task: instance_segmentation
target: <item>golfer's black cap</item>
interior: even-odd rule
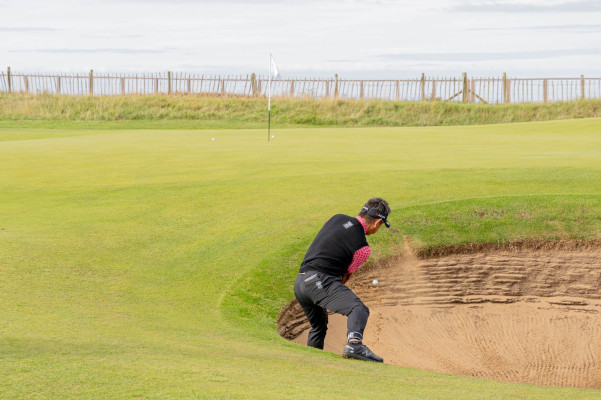
[[[383,222],[387,228],[390,228],[390,224],[387,220],[387,214],[383,213],[377,209],[375,208],[368,208],[364,206],[363,209],[366,210],[368,215],[374,218],[378,218],[382,219]]]

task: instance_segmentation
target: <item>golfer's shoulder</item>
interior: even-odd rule
[[[348,220],[352,219],[356,219],[356,218],[343,214],[334,214],[330,219],[330,220],[335,221]]]
[[[336,214],[330,218],[328,222],[332,224],[339,225],[341,225],[347,229],[353,226],[360,225],[359,221],[354,217],[343,214]]]
[[[356,217],[343,214],[337,214],[330,218],[330,219],[324,228],[328,232],[334,237],[341,239],[353,248],[361,247],[367,245],[364,228]]]
[[[364,233],[363,227],[357,218],[343,214],[337,214],[330,219],[333,225],[335,225],[338,230],[346,232],[355,232]]]

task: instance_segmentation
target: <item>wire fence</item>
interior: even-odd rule
[[[308,98],[322,99],[327,98],[354,99],[358,100],[373,99],[395,101],[441,101],[494,104],[521,103],[540,103],[570,101],[582,99],[601,99],[601,78],[592,78],[581,76],[577,78],[510,78],[506,76],[491,78],[473,78],[464,74],[460,77],[426,77],[423,73],[420,78],[393,80],[362,80],[331,78],[303,78],[274,80],[271,84],[271,97]],[[268,95],[269,77],[253,74],[242,76],[216,75],[205,75],[169,72],[145,74],[99,74],[94,72],[75,74],[14,73],[9,69],[0,73],[0,92],[41,94],[46,93],[77,96],[111,96],[177,94],[223,96],[263,97]]]

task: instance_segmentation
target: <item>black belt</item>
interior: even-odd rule
[[[342,280],[342,276],[338,276],[329,274],[321,271],[313,271],[310,270],[310,271],[301,272],[298,274],[302,275],[309,274],[320,274]]]

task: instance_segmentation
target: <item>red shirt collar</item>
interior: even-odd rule
[[[355,218],[360,222],[363,227],[365,233],[367,233],[367,229],[366,224],[362,217],[358,216]]]

